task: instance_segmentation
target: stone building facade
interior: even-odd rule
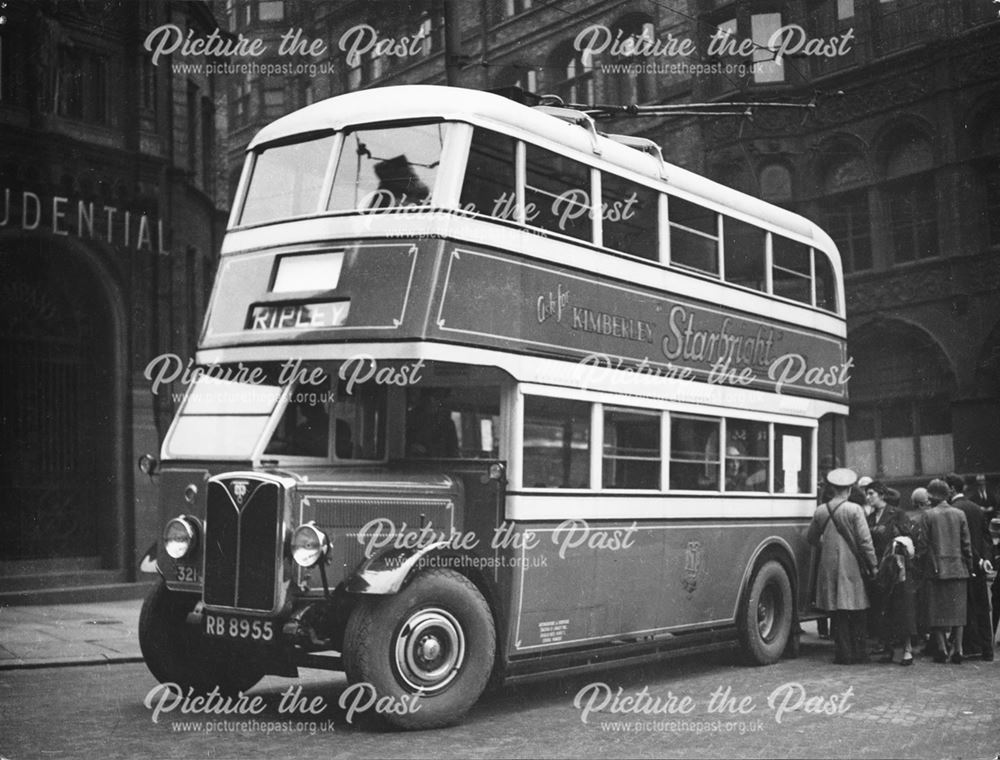
[[[143,371],[152,358],[163,353],[192,356],[210,288],[224,225],[217,174],[217,95],[215,78],[197,70],[175,71],[167,59],[154,64],[142,44],[149,31],[166,24],[205,35],[217,26],[210,2],[164,2],[46,1],[4,3],[0,40],[0,325],[0,418],[0,469],[5,497],[0,512],[0,585],[12,599],[28,589],[39,599],[57,599],[38,590],[82,585],[112,587],[135,579],[137,562],[148,546],[138,544],[157,534],[154,486],[135,469],[139,454],[156,453],[174,404],[168,393],[153,396]]]

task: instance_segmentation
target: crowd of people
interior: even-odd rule
[[[860,478],[852,469],[838,468],[827,473],[825,491],[806,534],[814,548],[813,585],[815,607],[829,614],[829,627],[820,619],[820,634],[833,639],[836,664],[868,663],[873,656],[882,662],[912,665],[916,654],[926,654],[936,662],[959,664],[971,656],[993,661],[995,632],[1000,612],[1000,587],[994,567],[1000,564],[1000,515],[981,475],[967,482],[954,472],[915,489],[905,503],[899,492],[870,477]]]

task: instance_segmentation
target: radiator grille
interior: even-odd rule
[[[276,575],[280,562],[280,524],[282,517],[282,489],[279,483],[241,476],[227,479],[212,479],[208,486],[206,514],[204,602],[208,605],[263,611],[271,611],[275,604]]]

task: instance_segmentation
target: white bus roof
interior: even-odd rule
[[[262,129],[249,144],[248,150],[306,133],[343,129],[351,125],[411,119],[436,118],[473,123],[524,139],[537,136],[566,147],[593,162],[636,172],[665,191],[675,188],[691,196],[749,215],[816,241],[817,245],[832,254],[836,249],[832,240],[817,226],[798,215],[669,163],[664,164],[666,180],[661,178],[661,166],[657,157],[599,135],[596,142],[599,155],[595,153],[593,140],[587,129],[499,95],[477,90],[429,85],[404,85],[363,90],[320,101],[281,118]]]

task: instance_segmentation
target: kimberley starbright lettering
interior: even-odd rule
[[[721,359],[740,365],[765,366],[771,361],[771,352],[774,342],[774,330],[763,325],[759,326],[755,334],[735,333],[731,331],[732,319],[728,317],[723,320],[720,329],[698,329],[695,314],[679,304],[671,309],[668,318],[668,331],[662,341],[662,351],[665,357],[671,360],[683,359],[701,361],[713,363]]]
[[[605,313],[592,310],[586,307],[574,306],[572,310],[572,329],[579,331],[611,336],[639,342],[652,343],[653,324],[645,321],[614,314]]]

